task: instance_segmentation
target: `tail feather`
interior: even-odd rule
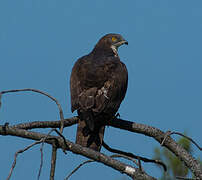
[[[84,147],[88,147],[96,151],[100,151],[101,148],[104,135],[105,126],[101,126],[97,127],[94,128],[94,131],[90,131],[86,125],[85,121],[83,120],[79,120],[78,126],[77,126],[76,143],[79,144]]]

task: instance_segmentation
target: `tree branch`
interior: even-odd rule
[[[28,129],[43,128],[59,128],[61,125],[61,121],[59,120],[55,121],[35,121],[28,123],[22,123],[11,126],[9,127],[12,127],[21,129],[30,130]],[[66,119],[64,119],[64,127],[68,127],[78,123],[79,118],[75,116],[75,117],[70,118]]]
[[[88,163],[95,162],[97,161],[91,160],[87,160],[81,163],[74,169],[73,170],[64,180],[68,180],[79,168]],[[119,154],[115,154],[110,156],[112,158],[124,158],[131,161],[137,165],[138,166],[140,165],[135,161],[136,160],[132,158],[124,155]]]
[[[95,162],[97,161],[92,160],[89,160],[85,161],[79,164],[67,177],[66,176],[64,180],[68,180],[79,168],[88,163]]]
[[[178,144],[169,136],[165,138],[166,135],[167,134],[157,128],[146,125],[128,121],[120,119],[114,119],[109,121],[108,125],[112,126],[113,127],[118,128],[129,131],[146,135],[153,138],[161,144],[164,139],[165,139],[165,141],[162,145],[166,147],[184,162],[187,167],[192,171],[195,176],[201,178],[202,180],[202,168],[199,162],[194,158],[183,148]],[[41,128],[56,128],[60,127],[61,123],[61,121],[35,121],[37,122],[19,124],[11,127],[26,129]],[[64,122],[64,127],[67,127],[77,123],[79,119],[77,118],[79,117],[71,117],[73,118],[65,119]]]
[[[53,143],[52,148],[52,152],[51,167],[50,176],[50,180],[54,180],[55,171],[56,163],[57,150],[57,146],[56,143]]]
[[[126,164],[107,156],[104,154],[79,145],[73,143],[66,139],[67,148],[65,144],[63,138],[51,135],[47,136],[46,134],[38,133],[25,130],[12,127],[4,126],[0,126],[0,135],[7,135],[16,136],[28,139],[37,140],[41,140],[41,139],[46,137],[45,142],[52,145],[55,141],[56,139],[58,143],[58,148],[65,149],[70,151],[76,154],[79,154],[85,156],[98,162],[100,162],[122,173],[124,173],[131,177],[135,179],[142,180],[154,180],[156,179],[152,177],[143,172],[136,168]],[[6,128],[6,133],[5,131]]]
[[[1,106],[1,102],[2,94],[4,94],[16,92],[22,92],[26,91],[30,92],[29,91],[38,93],[46,96],[55,102],[58,107],[59,111],[59,113],[61,121],[60,131],[61,133],[63,132],[64,124],[64,116],[62,108],[60,104],[57,100],[57,99],[46,93],[42,91],[35,89],[28,88],[24,89],[17,89],[13,90],[1,91],[0,94],[0,108]]]
[[[153,138],[161,144],[161,143],[166,135],[164,132],[154,127],[146,125],[128,121],[120,119],[113,119],[115,120],[110,120],[109,125],[114,127],[126,130],[137,133],[143,134],[145,135]],[[192,171],[195,176],[201,179],[202,179],[202,168],[201,164],[186,151],[183,147],[178,144],[169,136],[165,139],[165,141],[163,145],[176,155],[180,160],[184,162],[187,167]]]
[[[40,140],[35,142],[28,146],[23,149],[20,150],[15,153],[14,160],[11,168],[8,176],[6,180],[10,180],[10,178],[15,167],[17,160],[17,156],[21,153],[25,152],[26,151],[35,145],[41,143],[43,139]]]
[[[166,134],[166,136],[165,136],[163,141],[162,141],[161,145],[163,145],[164,142],[168,135],[170,136],[174,134],[180,135],[181,136],[187,139],[193,143],[200,151],[202,151],[202,147],[201,147],[191,138],[181,133],[177,132],[167,131]]]
[[[102,145],[103,145],[104,148],[111,152],[127,156],[138,160],[139,161],[139,165],[141,168],[141,162],[140,162],[141,160],[145,162],[155,163],[162,166],[165,172],[166,170],[167,172],[167,168],[165,164],[159,160],[155,160],[146,158],[145,157],[137,156],[132,153],[123,151],[116,149],[112,148],[103,141]]]

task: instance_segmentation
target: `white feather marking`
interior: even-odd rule
[[[104,96],[106,99],[110,99],[109,98],[105,93]]]
[[[111,48],[115,54],[115,56],[118,56],[117,47],[113,45],[112,44]]]
[[[103,86],[103,94],[106,99],[110,99],[109,98],[107,95],[107,91]]]
[[[133,175],[136,171],[136,169],[129,166],[126,166],[125,171],[127,173]]]

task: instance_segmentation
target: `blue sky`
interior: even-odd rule
[[[201,145],[202,109],[202,32],[202,1],[198,0],[193,1],[185,0],[138,0],[112,1],[104,0],[100,1],[64,0],[27,0],[9,1],[1,0],[0,5],[0,74],[1,90],[28,88],[35,88],[48,93],[57,98],[62,105],[66,118],[73,116],[70,109],[69,79],[72,66],[78,58],[90,52],[100,37],[110,32],[119,33],[129,42],[129,46],[124,46],[119,49],[120,58],[127,66],[129,73],[129,83],[126,97],[119,111],[121,118],[157,127],[164,131],[171,130],[181,132],[185,131]],[[54,120],[59,119],[58,111],[54,103],[47,98],[33,93],[6,94],[2,100],[3,105],[0,111],[1,124],[8,122],[12,124],[42,120]],[[132,152],[140,156],[153,157],[153,148],[160,145],[152,139],[141,135],[107,127],[104,140],[113,147]],[[39,145],[19,156],[12,179],[36,179],[40,162]],[[0,165],[1,173],[1,179],[5,179],[9,172],[15,152],[32,143],[33,141],[10,137],[0,137],[1,149]],[[110,168],[98,163],[93,163],[81,168],[77,173],[73,175],[72,179],[120,179],[123,175]],[[59,150],[55,179],[62,179],[85,158],[69,153],[65,155]],[[49,179],[49,170],[51,147],[46,145],[44,151],[44,166],[42,170],[41,179]],[[153,165],[142,163],[144,168],[150,175],[160,177],[160,170]],[[64,134],[72,142],[75,138],[76,126],[65,129]],[[194,148],[193,156],[202,157],[198,149]],[[104,153],[111,154],[103,149]]]

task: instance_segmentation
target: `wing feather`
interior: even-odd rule
[[[77,109],[84,109],[82,110],[92,109],[95,114],[103,112],[113,114],[118,110],[119,106],[125,95],[127,88],[128,77],[128,73],[125,65],[120,61],[119,57],[103,57],[96,59],[92,59],[94,58],[90,55],[81,58],[76,62],[72,70],[71,78],[70,80],[71,96],[72,112]]]

